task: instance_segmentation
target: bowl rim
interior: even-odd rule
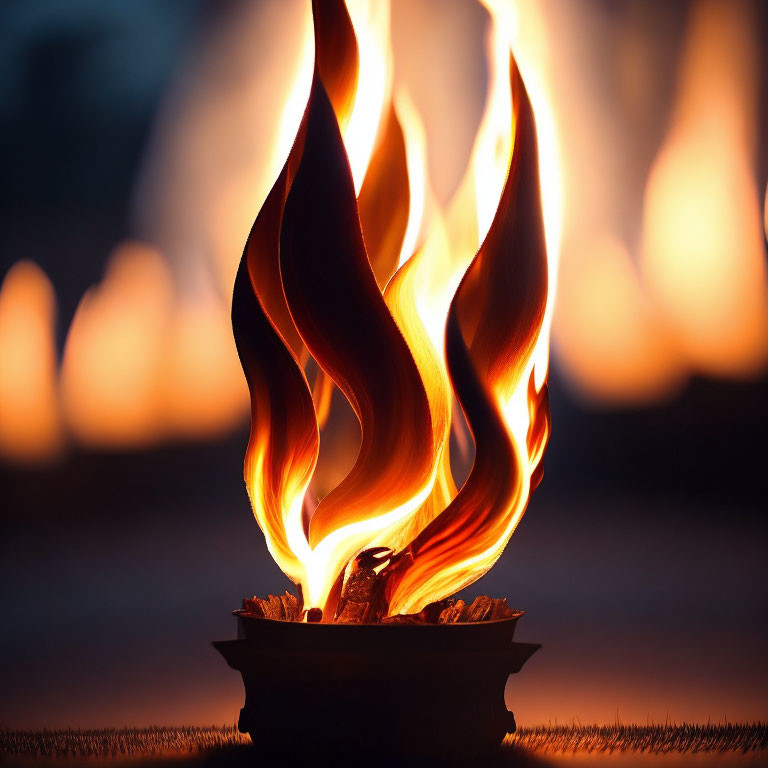
[[[232,615],[239,619],[271,625],[288,625],[329,628],[334,627],[345,628],[347,632],[351,628],[375,627],[385,629],[401,629],[406,628],[412,631],[414,627],[435,628],[497,626],[516,621],[525,614],[525,610],[514,610],[513,615],[499,619],[469,622],[434,623],[430,622],[416,623],[386,623],[376,622],[360,623],[291,621],[283,619],[276,619],[260,616],[249,612],[245,609],[240,608],[232,610]]]

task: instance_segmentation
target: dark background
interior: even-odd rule
[[[576,398],[559,375],[555,360],[551,378],[553,434],[545,461],[545,478],[500,562],[469,593],[488,592],[528,611],[519,628],[521,638],[545,645],[509,687],[509,699],[521,724],[562,720],[601,721],[764,719],[768,713],[768,595],[766,456],[768,378],[743,383],[694,379],[672,400],[640,408],[608,408]],[[240,682],[209,645],[235,633],[230,612],[244,595],[282,590],[287,583],[271,560],[250,511],[241,475],[247,430],[245,426],[223,439],[127,452],[71,451],[50,466],[0,465],[2,632],[0,636],[0,724],[21,727],[234,722],[241,704]],[[83,291],[99,279],[112,244],[131,234],[131,201],[137,171],[160,99],[191,40],[203,33],[224,2],[6,3],[0,13],[1,276],[21,257],[42,265],[54,284],[59,304],[59,345]]]

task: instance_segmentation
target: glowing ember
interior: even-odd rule
[[[496,24],[493,83],[507,82],[506,87],[494,87],[467,176],[445,214],[431,209],[424,165],[423,132],[405,93],[396,95],[394,112],[388,97],[387,24],[372,7],[349,14],[341,2],[314,3],[315,71],[307,107],[291,152],[252,228],[236,279],[233,303],[235,339],[251,393],[252,423],[244,474],[253,509],[275,561],[301,588],[305,607],[332,618],[361,561],[375,556],[385,615],[415,614],[478,579],[495,563],[516,527],[540,475],[540,462],[550,433],[546,380],[548,360],[548,271],[539,187],[535,128],[529,99],[510,53],[508,25]],[[320,500],[310,490],[321,447],[320,427],[325,421],[330,380],[342,392],[360,423],[360,442],[356,460],[346,476]],[[475,444],[474,466],[458,491],[450,470],[449,445],[455,395]],[[305,370],[317,370],[313,395]],[[379,124],[377,144],[370,140]]]

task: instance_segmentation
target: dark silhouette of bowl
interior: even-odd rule
[[[270,620],[237,612],[238,639],[213,643],[232,668],[242,673],[246,700],[240,714],[239,726],[266,754],[336,756],[475,754],[497,750],[505,735],[516,730],[514,717],[504,703],[504,689],[509,675],[517,672],[540,645],[512,642],[518,615],[496,621],[448,624],[317,624]]]

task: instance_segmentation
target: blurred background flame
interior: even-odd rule
[[[56,304],[54,292],[49,280],[39,267],[32,262],[19,261],[9,270],[0,290],[0,364],[0,450],[5,454],[31,461],[48,460],[55,454],[61,442],[61,434],[54,331]]]
[[[768,288],[765,265],[765,245],[760,223],[760,202],[756,175],[757,133],[757,61],[754,19],[744,5],[727,6],[710,0],[693,7],[684,41],[671,124],[650,169],[646,186],[641,257],[641,271],[651,297],[680,355],[690,369],[713,375],[750,376],[763,369],[768,351]]]
[[[359,1],[349,4],[358,33],[381,32],[361,44],[361,75],[371,86],[359,92],[369,108],[356,109],[347,136],[359,189],[384,102],[394,89],[403,112],[411,106],[424,127],[430,205],[439,212],[455,194],[476,136],[505,120],[485,117],[481,84],[504,57],[509,34],[532,97],[540,133],[542,190],[551,259],[563,255],[553,321],[555,364],[581,397],[607,405],[644,403],[673,395],[691,374],[743,378],[761,375],[768,357],[768,286],[760,193],[766,186],[759,170],[762,145],[757,6],[747,1],[695,0],[684,11],[627,1],[615,19],[597,3],[492,1],[488,5],[500,23],[487,27],[487,60],[461,45],[467,23],[488,23],[469,2],[452,2],[450,12],[432,0],[392,3],[391,40],[388,7]],[[51,457],[66,440],[113,449],[182,438],[204,439],[231,430],[247,417],[247,397],[231,340],[228,312],[233,275],[250,225],[286,156],[308,93],[312,62],[311,20],[306,2],[235,4],[215,17],[194,40],[166,89],[146,145],[132,198],[131,239],[115,245],[100,284],[84,292],[71,323],[65,317],[63,355],[51,363],[52,297],[9,270],[3,289],[4,303],[36,321],[6,333],[0,350],[5,390],[1,453],[24,462]],[[487,174],[476,186],[480,211],[493,210],[482,201],[499,197]],[[597,50],[589,43],[611,23],[619,44]],[[4,248],[5,268],[31,255]],[[474,168],[492,167],[493,158],[478,158]],[[440,35],[424,35],[422,30],[437,22]],[[501,134],[495,152],[505,156]]]
[[[764,443],[768,423],[766,238],[768,234],[768,8],[758,0],[540,0],[391,0],[388,71],[372,73],[371,109],[391,91],[399,117],[416,137],[408,164],[425,168],[422,227],[408,224],[410,243],[420,243],[428,224],[450,241],[451,202],[474,205],[490,188],[460,190],[488,105],[500,45],[486,6],[504,22],[537,113],[547,243],[560,264],[552,324],[551,396],[554,428],[543,482],[507,553],[481,584],[484,591],[522,598],[530,640],[543,640],[548,650],[515,685],[528,696],[527,724],[554,715],[611,720],[620,701],[622,718],[650,718],[765,717],[767,683]],[[234,274],[251,225],[289,150],[309,92],[313,51],[309,3],[304,0],[171,0],[161,3],[79,1],[74,3],[5,4],[0,11],[0,128],[4,170],[0,180],[0,486],[6,538],[1,565],[8,627],[1,646],[8,665],[1,718],[8,723],[202,722],[231,716],[239,691],[201,649],[210,637],[231,632],[226,617],[204,621],[248,590],[281,589],[251,518],[240,475],[249,398],[232,339],[229,311]],[[356,450],[356,424],[336,391],[332,399],[319,496],[343,476]],[[452,436],[452,453],[469,465],[471,453],[460,430]],[[104,641],[105,636],[133,662],[118,670]],[[350,2],[354,22],[382,5]],[[377,134],[371,126],[359,129],[362,157]],[[57,649],[47,640],[50,615],[60,621]],[[96,675],[79,654],[82,643],[100,663]],[[83,700],[70,707],[69,691],[82,685]],[[104,607],[117,598],[120,609],[106,617]],[[385,34],[367,43],[386,51]],[[723,659],[735,642],[742,652]]]

